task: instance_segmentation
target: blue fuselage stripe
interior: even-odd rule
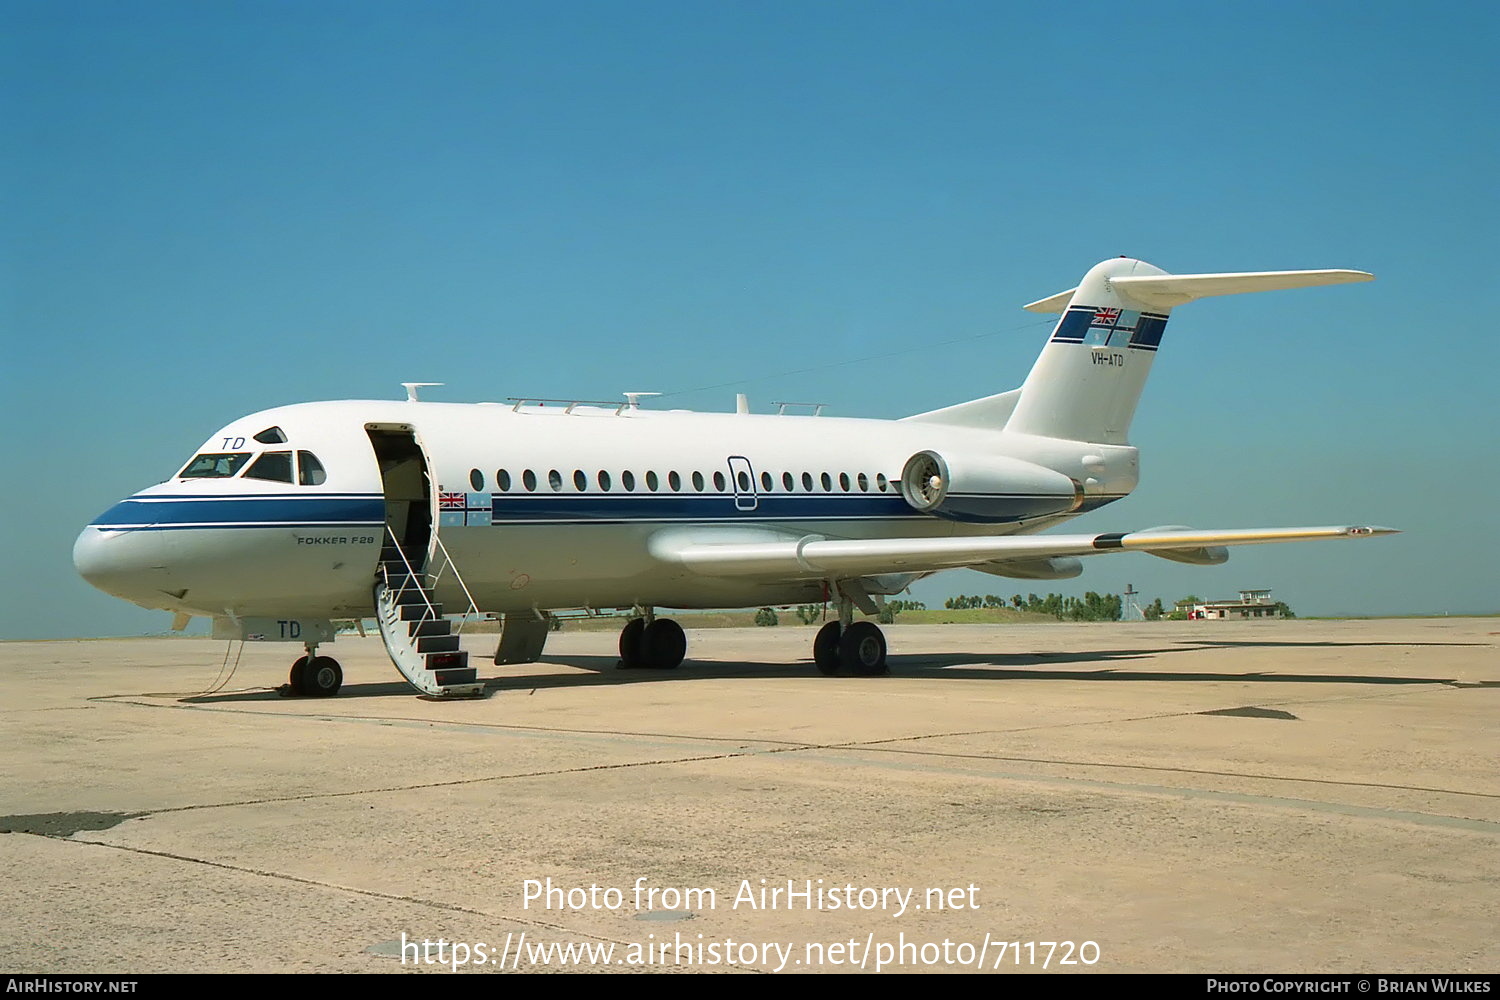
[[[493,526],[531,524],[610,524],[668,522],[824,521],[837,520],[882,521],[923,519],[932,515],[916,511],[898,494],[627,494],[469,494],[464,507],[439,509],[441,526]],[[109,530],[183,530],[196,528],[377,527],[386,522],[385,500],[378,495],[315,496],[203,497],[144,497],[121,501],[94,520],[93,527]],[[983,523],[1003,523],[1067,511],[1074,498],[1040,494],[954,494],[938,516]]]
[[[279,526],[318,526],[381,525],[385,519],[385,500],[375,495],[360,497],[307,496],[286,496],[171,499],[127,499],[115,505],[94,520],[95,527],[206,527],[254,525]]]

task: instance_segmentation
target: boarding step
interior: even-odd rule
[[[396,603],[393,595],[392,602],[397,612],[397,620],[411,621],[436,618],[442,616],[444,606],[440,603]]]
[[[421,573],[423,568],[423,559],[403,558],[398,554],[393,555],[383,551],[378,561],[380,573],[387,576],[402,575],[412,572]]]
[[[413,582],[408,582],[408,585],[390,584],[389,589],[396,604],[404,605],[413,604],[430,605],[434,603],[431,591],[424,586]]]
[[[464,669],[468,663],[468,655],[466,651],[458,650],[453,650],[427,654],[425,658],[427,669],[435,672]]]
[[[384,564],[382,568],[382,575],[391,590],[397,590],[413,587],[425,587],[425,581],[422,576],[416,575],[401,564]]]
[[[408,620],[408,635],[412,638],[427,636],[437,636],[450,635],[452,628],[452,622],[446,618],[438,618],[434,619]]]
[[[451,635],[414,636],[410,639],[414,644],[417,652],[424,654],[430,653],[455,652],[461,649],[459,636]]]

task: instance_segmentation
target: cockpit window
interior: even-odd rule
[[[288,440],[281,428],[274,426],[262,431],[254,435],[254,440],[263,444],[277,444],[284,443]]]
[[[244,474],[244,478],[280,482],[289,484],[293,482],[292,465],[292,454],[289,450],[282,452],[266,452],[259,457]]]
[[[299,467],[299,485],[320,485],[324,483],[327,477],[323,465],[310,451],[298,451]]]
[[[184,479],[203,478],[228,478],[236,475],[251,457],[250,453],[240,453],[205,453],[197,456],[179,473],[178,478]]]

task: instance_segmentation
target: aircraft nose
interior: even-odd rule
[[[115,529],[90,525],[76,539],[73,551],[74,568],[88,583],[105,592],[145,606],[156,606],[168,588],[168,571],[165,545],[160,531],[135,529]]]

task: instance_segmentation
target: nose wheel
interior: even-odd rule
[[[339,692],[343,679],[341,665],[331,657],[314,655],[310,653],[296,660],[291,667],[288,684],[291,693],[296,696],[317,697],[331,697]]]

